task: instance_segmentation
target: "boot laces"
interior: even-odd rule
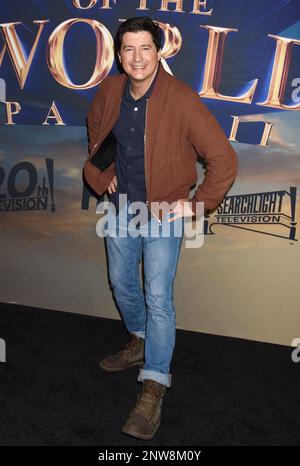
[[[132,340],[126,344],[124,349],[119,352],[121,355],[122,353],[124,357],[129,356],[129,357],[138,349],[139,341],[139,340],[135,339],[137,340]]]
[[[138,396],[137,395],[138,401],[135,410],[137,412],[139,412],[146,416],[149,420],[151,418],[158,403],[162,392],[154,389],[148,388],[147,392],[143,390]]]

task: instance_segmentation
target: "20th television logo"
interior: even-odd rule
[[[16,164],[12,167],[8,173],[4,168],[0,166],[0,190],[6,182],[6,192],[0,194],[0,212],[21,211],[34,211],[47,210],[49,197],[51,200],[51,212],[55,212],[54,195],[54,163],[53,159],[45,159],[46,171],[46,176],[43,176],[41,182],[38,183],[39,175],[37,169],[31,162],[23,161]]]

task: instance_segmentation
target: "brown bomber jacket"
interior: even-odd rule
[[[145,144],[144,156],[147,203],[150,208],[152,201],[166,201],[171,203],[180,199],[188,199],[191,187],[197,183],[198,176],[196,167],[197,154],[204,158],[206,167],[203,183],[198,186],[192,199],[192,209],[196,213],[196,201],[204,202],[205,210],[214,210],[220,203],[236,177],[238,164],[237,156],[215,118],[201,101],[199,96],[193,89],[164,70],[160,62],[155,87],[146,103]],[[105,78],[100,85],[89,111],[87,121],[89,144],[89,155],[83,167],[84,178],[93,190],[99,195],[104,193],[115,175],[115,147],[110,144],[111,131],[118,118],[121,101],[127,79],[126,73]],[[101,169],[92,162],[96,153],[103,159],[107,159],[106,167]]]

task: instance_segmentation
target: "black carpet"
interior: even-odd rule
[[[100,358],[117,350],[129,340],[120,321],[33,308],[3,303],[0,307],[0,337],[6,341],[6,362],[0,363],[0,445],[119,445],[193,446],[200,445],[299,445],[300,435],[300,364],[293,363],[291,359],[292,348],[288,347],[192,332],[177,330],[176,344],[171,371],[173,375],[172,387],[167,390],[163,406],[161,427],[152,441],[141,441],[120,433],[120,428],[135,403],[137,393],[143,386],[137,382],[138,367],[119,373],[106,373],[99,368],[98,362]]]

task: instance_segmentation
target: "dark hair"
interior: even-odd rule
[[[115,44],[115,54],[120,52],[123,36],[127,32],[133,32],[146,31],[150,33],[152,38],[158,52],[162,46],[162,31],[160,27],[153,21],[152,21],[150,17],[144,16],[139,17],[134,17],[128,19],[120,25],[116,33],[114,42]]]

